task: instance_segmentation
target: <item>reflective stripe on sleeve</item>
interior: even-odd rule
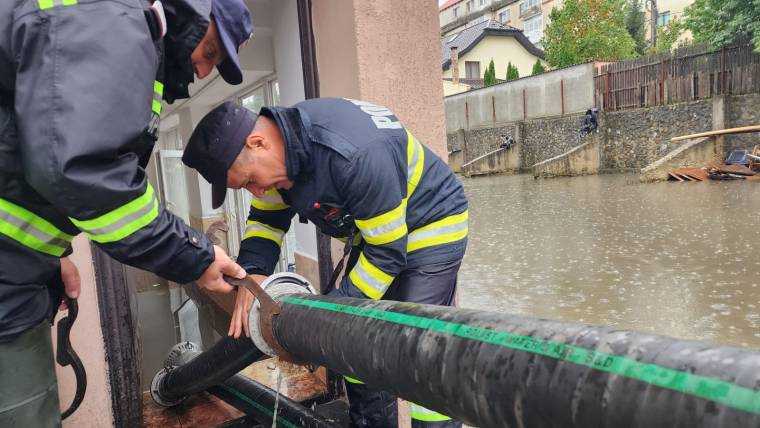
[[[160,116],[162,109],[162,102],[164,86],[160,81],[154,81],[153,92],[153,96],[151,108],[153,113]]]
[[[407,244],[407,252],[412,252],[423,248],[455,242],[464,239],[468,233],[468,211],[464,211],[463,213],[452,215],[419,228],[409,233]]]
[[[53,256],[61,257],[70,246],[73,236],[67,234],[57,228],[51,223],[28,210],[4,199],[0,198],[0,233],[31,249]]]
[[[451,420],[451,418],[442,414],[426,408],[422,406],[410,402],[410,415],[412,419],[420,421],[431,422],[435,422]]]
[[[372,245],[383,245],[394,241],[406,235],[407,234],[406,215],[406,199],[404,199],[397,207],[389,211],[374,217],[363,220],[356,219],[355,222],[366,242]]]
[[[368,260],[363,251],[359,257],[358,261],[349,274],[349,278],[354,285],[361,290],[364,294],[372,299],[380,299],[393,281],[393,277],[384,272]]]
[[[52,8],[58,6],[71,6],[77,4],[77,0],[37,0],[37,3],[40,10],[44,10]]]
[[[266,239],[274,242],[279,246],[281,246],[284,234],[284,231],[265,224],[257,221],[248,220],[243,240],[256,237]]]
[[[86,233],[91,240],[100,243],[109,243],[124,239],[152,222],[158,215],[159,206],[152,187],[149,183],[144,194],[124,205],[94,219],[84,220],[70,219],[79,229]]]
[[[265,193],[261,198],[255,197],[252,200],[251,205],[255,208],[264,211],[275,211],[282,210],[288,208],[288,205],[284,203],[283,199],[279,193],[276,189],[268,189]]]

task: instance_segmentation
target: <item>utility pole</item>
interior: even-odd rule
[[[653,48],[656,46],[657,36],[657,28],[658,14],[659,16],[657,5],[657,0],[649,0],[651,9],[650,19],[651,45]]]

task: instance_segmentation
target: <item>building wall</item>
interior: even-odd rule
[[[529,76],[535,63],[539,58],[526,50],[514,37],[500,36],[487,36],[480,41],[474,48],[463,55],[459,55],[458,60],[459,77],[462,78],[466,77],[466,61],[476,61],[480,63],[480,74],[478,77],[483,78],[486,69],[493,58],[495,66],[496,77],[500,79],[506,79],[506,73],[508,61],[517,67],[521,77]],[[452,77],[452,71],[450,67],[442,73],[444,77]]]
[[[665,12],[670,12],[671,19],[676,18],[681,20],[685,17],[684,14],[686,7],[690,6],[695,0],[657,0],[658,11],[659,15]],[[646,22],[645,27],[646,40],[651,40],[651,27],[649,23],[651,22],[651,8],[647,6],[645,9]],[[686,30],[679,39],[679,42],[684,41],[691,40],[692,36],[690,31]]]
[[[509,11],[509,18],[502,23],[512,26],[521,30],[525,28],[524,20],[519,14],[519,7],[523,0],[515,1],[505,1],[503,6],[499,7],[492,12],[489,6],[501,3],[495,0],[485,0],[487,4],[484,8],[479,9],[466,20],[462,20],[460,15],[461,22],[452,27],[451,24],[456,21],[453,17],[452,11],[453,7],[440,12],[440,25],[442,29],[442,36],[446,37],[458,32],[483,18],[499,20],[499,14],[504,11]],[[543,17],[542,33],[549,21],[549,15],[553,7],[562,7],[564,0],[544,0],[540,2],[541,13]],[[459,7],[464,10],[464,1]]]
[[[472,87],[463,83],[454,84],[452,81],[447,80],[443,80],[443,88],[444,96],[447,96],[469,91]]]

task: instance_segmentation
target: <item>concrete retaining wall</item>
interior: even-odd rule
[[[593,64],[588,63],[524,78],[460,94],[453,95],[445,98],[447,133],[453,133],[460,129],[471,130],[522,120],[553,116],[584,111],[592,107],[594,103]]]
[[[640,180],[647,182],[667,180],[668,176],[668,172],[674,169],[684,167],[701,167],[714,162],[722,161],[723,157],[723,148],[718,139],[713,137],[703,137],[705,138],[694,139],[682,142],[680,146],[655,162],[641,170]]]
[[[568,152],[533,165],[533,171],[534,177],[549,177],[572,176],[596,174],[599,172],[600,161],[599,150],[599,138],[598,134],[589,136],[585,143],[568,151]]]
[[[510,148],[501,148],[473,160],[462,166],[461,171],[467,176],[484,175],[498,173],[517,173],[520,169],[520,150],[519,145],[515,145]]]

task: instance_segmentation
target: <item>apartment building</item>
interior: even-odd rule
[[[504,25],[522,30],[524,35],[536,46],[541,47],[541,41],[549,18],[549,14],[554,7],[561,7],[563,0],[450,0],[439,7],[439,20],[441,28],[441,33],[444,38],[452,35],[474,25],[491,20],[495,20]]]

